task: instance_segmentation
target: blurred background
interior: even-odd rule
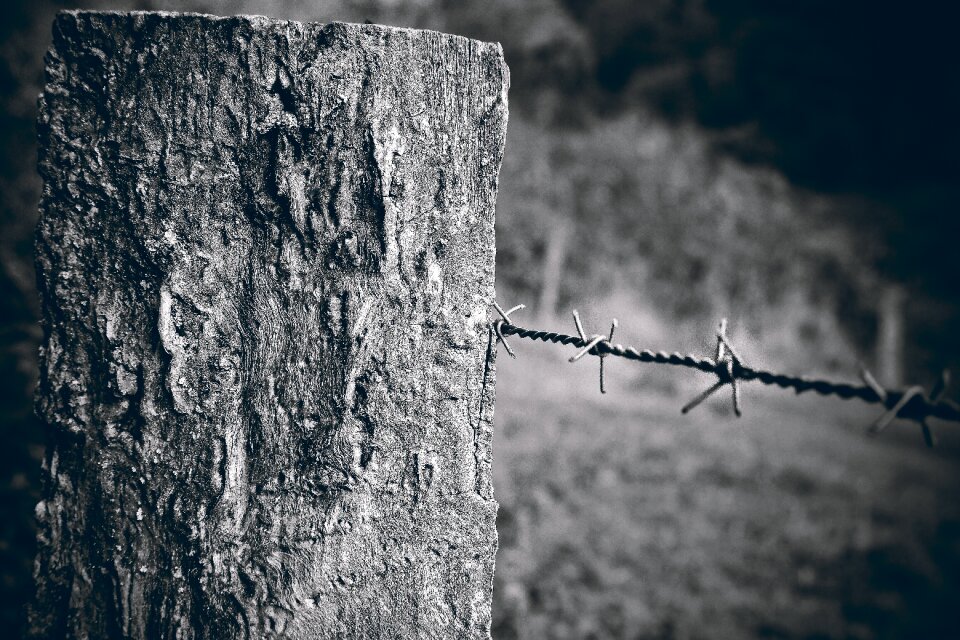
[[[497,209],[497,287],[501,304],[528,303],[517,323],[573,333],[569,310],[579,306],[589,332],[604,332],[612,315],[621,319],[618,341],[646,348],[710,354],[717,319],[729,316],[731,337],[748,363],[785,372],[854,380],[862,362],[886,385],[929,384],[960,357],[960,298],[957,291],[960,101],[955,11],[938,2],[715,0],[510,0],[175,1],[16,1],[5,3],[0,29],[2,109],[0,187],[0,417],[5,445],[0,448],[0,626],[19,630],[31,586],[34,525],[44,434],[31,409],[40,337],[31,244],[39,195],[34,124],[52,18],[62,8],[164,9],[224,14],[255,13],[302,20],[371,22],[434,29],[502,43],[512,76],[509,131]],[[916,426],[897,422],[878,440],[862,435],[879,408],[746,385],[744,418],[734,421],[723,392],[686,417],[678,407],[712,381],[705,375],[625,362],[607,362],[610,393],[600,399],[595,359],[566,365],[567,350],[513,340],[518,360],[500,359],[494,468],[499,534],[493,629],[495,638],[960,638],[960,439],[956,425],[936,425],[943,446],[927,451]]]

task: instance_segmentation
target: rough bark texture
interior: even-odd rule
[[[349,24],[305,24],[254,17],[68,12],[57,17],[40,122],[40,166],[45,182],[36,248],[46,330],[37,409],[50,427],[46,497],[36,508],[41,528],[33,632],[42,637],[159,638],[488,637],[496,534],[490,467],[494,379],[486,306],[493,294],[495,194],[507,119],[507,71],[499,46],[432,32]]]

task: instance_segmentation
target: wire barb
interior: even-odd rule
[[[887,401],[887,393],[873,376],[869,370],[862,366],[861,365],[860,376],[864,382],[877,396],[881,402],[886,403]]]
[[[725,383],[725,382],[721,380],[716,382],[709,388],[701,393],[681,408],[681,413],[685,414],[700,404],[715,392],[721,388]]]
[[[895,404],[876,421],[868,430],[868,435],[877,435],[883,431],[898,415],[903,408],[916,396],[922,396],[925,390],[919,386],[914,386],[907,389]],[[887,396],[889,400],[889,394]]]
[[[600,390],[602,394],[606,394],[604,378],[604,360],[607,354],[599,354],[600,361],[599,366]],[[612,343],[615,330],[618,326],[618,320],[613,317],[607,342]]]
[[[719,378],[716,383],[682,407],[681,413],[685,414],[700,404],[729,382],[732,389],[732,401],[734,412],[737,417],[742,416],[740,382],[737,375],[738,369],[742,368],[742,360],[731,344],[726,334],[727,328],[727,318],[722,318],[716,335],[717,341],[714,371]]]
[[[951,382],[951,375],[949,369],[944,369],[937,381],[934,385],[928,398],[931,403],[936,404],[940,402],[946,394]],[[921,430],[926,444],[930,449],[938,444],[938,439],[929,424],[926,415],[920,419]]]
[[[504,311],[494,299],[492,305],[503,320],[494,322],[493,327],[498,339],[503,345],[510,356],[515,359],[516,355],[508,343],[507,343],[502,331],[502,325],[511,323],[510,314],[526,308],[524,304],[519,304],[513,307],[508,311]]]
[[[915,398],[920,397],[927,403],[935,405],[941,401],[950,383],[950,374],[949,370],[944,370],[928,396],[922,386],[914,386],[906,389],[897,401],[867,429],[868,435],[875,436],[881,433]],[[889,405],[889,394],[883,389],[872,375],[864,367],[861,371],[861,376],[868,385],[881,399],[885,405]],[[925,414],[916,418],[920,425],[925,444],[932,449],[937,443],[937,438],[929,424]]]
[[[615,317],[612,321],[611,327],[608,338],[602,335],[596,334],[587,339],[583,326],[577,310],[573,310],[572,313],[577,331],[583,344],[579,351],[567,360],[572,363],[578,361],[585,355],[592,352],[600,358],[600,392],[606,394],[604,374],[604,358],[609,354],[600,352],[596,350],[597,346],[604,342],[611,346],[614,333],[619,323]]]

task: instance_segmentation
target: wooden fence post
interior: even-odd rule
[[[878,323],[876,350],[877,371],[883,384],[895,388],[903,386],[905,327],[905,304],[908,296],[903,286],[898,284],[885,284],[882,289],[877,311]]]
[[[65,12],[56,19],[40,116],[40,169],[45,181],[36,249],[45,333],[37,409],[49,427],[45,498],[36,508],[41,530],[31,632],[40,637],[175,638],[489,637],[496,512],[490,474],[494,371],[487,312],[494,281],[494,202],[506,128],[508,74],[500,46],[433,32],[354,24],[307,24],[263,18],[141,13]]]

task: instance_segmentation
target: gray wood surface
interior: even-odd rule
[[[181,638],[488,637],[496,534],[490,469],[494,374],[487,310],[494,284],[494,203],[506,129],[508,73],[500,46],[433,32],[354,24],[306,24],[262,18],[164,14],[65,12],[56,19],[39,124],[40,167],[45,183],[36,245],[45,332],[37,410],[49,426],[45,498],[36,508],[41,531],[31,631],[40,637]]]

